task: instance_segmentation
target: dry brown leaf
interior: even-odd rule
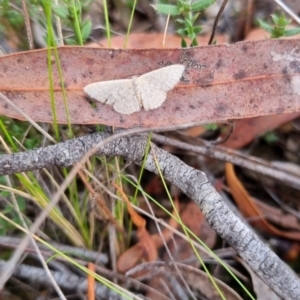
[[[300,113],[298,111],[297,113],[283,114],[265,116],[253,118],[248,118],[235,121],[235,129],[226,142],[221,145],[228,148],[237,149],[245,146],[251,142],[256,138],[264,134],[269,131],[271,131],[282,125],[299,117]]]
[[[187,227],[200,239],[211,249],[215,244],[217,236],[215,231],[211,228],[209,226],[202,212],[198,209],[196,204],[191,201],[182,209],[181,215],[181,219],[183,224]],[[174,236],[174,242],[169,244],[169,248],[175,260],[175,261],[182,262],[186,260],[189,261],[195,257],[194,251],[189,242],[185,240],[178,236]],[[199,267],[200,262],[196,259],[189,263],[196,267]],[[167,252],[163,260],[170,260]]]
[[[202,213],[194,202],[190,201],[181,211],[180,215],[182,223],[186,226],[211,249],[215,244],[217,236],[215,231],[209,227],[207,221]],[[188,241],[179,236],[175,235],[171,242],[168,244],[169,252],[165,252],[161,259],[166,262],[170,261],[169,253],[170,252],[175,262],[185,262],[189,265],[185,271],[188,273],[194,269],[191,267],[199,268],[200,262],[196,257],[193,249]],[[170,290],[174,291],[172,286],[173,280],[166,279],[161,273],[149,280],[148,285],[157,291],[164,293],[167,285]],[[210,285],[206,284],[206,279],[204,282],[192,276],[190,278],[189,285],[195,287],[194,283],[198,282],[198,287],[202,292],[204,288],[206,292],[213,293],[215,292],[214,288]],[[199,274],[202,276],[207,276],[206,272]],[[160,285],[163,280],[164,282],[164,286]],[[152,298],[147,293],[147,295],[151,300]],[[182,274],[185,279],[185,272]]]
[[[300,222],[298,218],[290,213],[285,212],[282,210],[261,201],[252,197],[251,198],[252,200],[262,213],[267,220],[272,222],[272,223],[288,230],[299,230],[300,226]]]
[[[300,57],[298,40],[266,40],[268,41],[243,42],[228,46],[227,45],[200,47],[185,49],[157,49],[135,50],[102,49],[83,47],[63,47],[58,50],[72,123],[83,124],[103,124],[126,128],[134,126],[147,127],[169,126],[195,122],[209,123],[241,118],[300,111]],[[95,108],[90,105],[82,90],[84,86],[92,82],[125,78],[146,73],[170,63],[181,63],[187,66],[183,81],[169,93],[166,102],[158,109],[151,111],[143,111],[127,116],[120,115],[109,106],[97,103]],[[49,76],[47,66],[47,50],[37,50],[0,57],[0,91],[33,120],[44,122],[53,122],[49,88]],[[57,69],[57,62],[53,61],[52,65],[54,77],[54,91],[58,123],[67,123],[60,80]],[[15,118],[24,119],[20,114],[12,109],[2,98],[0,104],[0,114]],[[206,65],[206,69],[198,69],[202,64]]]
[[[130,203],[127,198],[126,203],[134,224],[139,226],[138,229],[138,234],[139,242],[127,250],[119,256],[117,264],[119,272],[124,273],[134,267],[139,263],[145,261],[149,262],[157,260],[158,254],[158,250],[163,244],[162,238],[167,242],[172,237],[173,233],[168,229],[164,229],[162,232],[162,236],[159,233],[151,235],[148,232],[145,227],[145,223],[141,225],[141,221],[135,222],[135,221],[140,219],[140,216],[136,217],[136,212],[132,213],[133,210]],[[172,228],[176,228],[178,224],[173,218],[170,217],[169,224]],[[174,204],[177,211],[179,210],[179,203],[178,199],[175,199]],[[175,209],[172,215],[176,216]],[[115,184],[114,186],[120,191],[120,190]],[[122,194],[123,199],[127,197]],[[128,208],[131,207],[131,209]]]
[[[156,289],[163,292],[167,290],[172,292],[173,297],[176,299],[181,299],[180,295],[176,292],[181,289],[177,285],[182,283],[182,281],[178,274],[180,272],[183,278],[193,291],[198,291],[205,299],[216,300],[222,299],[216,289],[213,285],[210,278],[207,273],[203,271],[188,265],[177,263],[176,267],[172,264],[161,262],[154,263],[144,267],[153,274],[156,274],[151,281],[157,281]],[[225,299],[230,300],[241,300],[242,298],[229,286],[217,278],[213,278],[215,282],[218,286],[222,293]],[[147,293],[147,297],[151,299],[155,299],[154,295]],[[178,279],[174,285],[174,277]],[[166,289],[167,285],[170,289]]]

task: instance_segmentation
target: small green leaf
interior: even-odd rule
[[[5,207],[2,211],[3,214],[7,214],[13,212],[11,211],[15,211],[14,210],[13,206],[9,205],[5,206]]]
[[[187,34],[187,33],[186,29],[180,29],[176,31],[177,33],[178,34],[182,36],[186,36]]]
[[[196,36],[194,32],[192,32],[188,34],[188,37],[192,40],[194,40]]]
[[[180,24],[185,24],[185,20],[181,19],[176,19],[176,22]]]
[[[40,140],[39,138],[26,138],[24,142],[24,146],[29,150],[35,148],[39,146]]]
[[[218,129],[218,125],[215,123],[211,123],[213,124],[205,124],[204,127],[205,129],[214,131]]]
[[[181,15],[188,15],[191,11],[190,4],[184,4],[179,6],[179,11]]]
[[[193,25],[194,23],[198,17],[199,17],[200,13],[197,13],[193,16],[192,21]]]
[[[296,28],[285,30],[285,32],[284,36],[292,36],[296,35],[300,33],[300,28],[298,28],[300,27]]]
[[[150,5],[159,13],[173,16],[181,14],[180,13],[180,11],[176,5],[162,4],[158,4],[154,5]]]
[[[12,26],[19,26],[24,24],[24,19],[22,15],[18,12],[14,10],[9,10],[7,13],[7,17]]]
[[[181,6],[186,6],[190,4],[190,0],[178,0],[178,4]]]
[[[201,26],[198,26],[194,27],[194,33],[197,34],[201,32],[202,31],[202,27]]]
[[[185,40],[183,39],[185,38],[182,38],[181,43],[181,47],[183,48],[187,48],[187,44]]]
[[[0,176],[0,184],[5,185],[6,183],[6,177],[4,176]],[[2,194],[7,192],[5,191],[0,191],[0,194],[2,197],[6,197],[5,194]],[[4,154],[2,152],[1,150],[1,154]],[[9,195],[8,193],[7,195]]]
[[[272,20],[274,23],[274,24],[278,24],[279,20],[278,16],[276,14],[272,14],[271,16]]]
[[[272,34],[273,30],[273,26],[272,26],[265,22],[261,20],[257,20],[259,24],[260,27],[265,30],[269,33]]]
[[[191,46],[192,47],[198,46],[198,43],[196,38],[195,37],[192,41]]]
[[[279,38],[283,36],[284,36],[285,30],[284,28],[276,27],[276,25],[272,32],[271,37],[272,38]]]
[[[268,132],[270,133],[266,133],[264,136],[264,140],[269,144],[279,141],[279,139],[278,135],[277,135],[273,132]]]
[[[52,9],[55,15],[56,15],[62,19],[68,19],[70,15],[69,14],[68,8],[64,6],[56,5],[52,5]]]
[[[81,14],[82,9],[82,5],[80,1],[76,1],[75,3],[75,7],[77,11],[77,13],[80,13]]]
[[[75,8],[75,11],[73,6],[68,6],[67,9],[68,9],[69,19],[74,20],[75,18],[76,13],[77,13]]]
[[[287,19],[286,18],[282,12],[279,16],[277,15],[271,15],[272,19],[274,23],[275,24],[280,27],[284,27],[290,24],[291,21]]]
[[[214,0],[200,0],[193,2],[191,5],[191,10],[194,11],[202,11],[213,4],[216,1]]]
[[[190,28],[194,27],[193,26],[193,24],[191,19],[187,18],[185,21],[186,26]]]
[[[272,25],[269,24],[261,20],[257,20],[259,24],[259,26],[271,34],[271,38],[279,38],[283,36],[292,36],[299,33],[298,29],[297,28],[295,29],[287,30],[286,27],[288,25],[292,22],[291,21],[287,19],[283,13],[278,13],[271,15],[272,20],[274,24]]]
[[[279,26],[284,27],[288,26],[291,22],[290,20],[286,19],[281,20],[280,18]]]
[[[25,199],[21,197],[17,197],[17,200],[18,206],[21,212],[24,212],[26,207],[26,203]]]
[[[77,45],[79,44],[75,41],[77,40],[71,39],[66,39],[66,44],[71,45]]]
[[[92,26],[92,22],[90,20],[86,20],[85,22],[84,20],[84,24],[83,22],[81,33],[82,31],[82,38],[84,42],[89,36],[91,32]]]
[[[1,223],[0,225],[0,236],[6,236],[7,234],[7,230],[3,228],[1,228]]]

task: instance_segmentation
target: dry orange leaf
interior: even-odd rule
[[[90,274],[87,275],[88,290],[87,293],[88,291],[87,299],[90,300],[95,300],[95,277]],[[88,265],[88,269],[93,272],[95,272],[95,265],[93,263],[89,262]]]
[[[117,185],[113,184],[119,191],[126,202],[129,212],[132,218],[133,223],[138,227],[138,234],[139,242],[127,250],[122,254],[120,256],[117,263],[118,271],[122,273],[126,273],[129,270],[134,267],[139,263],[145,260],[149,262],[157,260],[158,254],[158,250],[163,243],[161,235],[158,233],[151,236],[145,227],[145,223],[144,219],[137,214],[133,209],[127,197],[121,189]],[[167,243],[170,238],[174,234],[169,230],[165,228],[162,232],[163,238]],[[170,227],[176,228],[178,224],[172,217],[169,222]],[[178,212],[179,208],[179,200],[176,198],[174,202],[175,208]],[[172,215],[176,216],[175,209]]]
[[[72,123],[83,124],[103,124],[126,128],[137,126],[148,128],[162,126],[178,125],[193,122],[209,123],[241,118],[300,111],[300,56],[298,48],[299,40],[271,40],[239,43],[232,45],[207,46],[184,49],[137,49],[127,50],[80,47],[64,47],[57,49],[63,74],[62,83],[57,70],[58,62],[54,60],[52,64],[57,117],[59,123],[67,123],[62,90],[62,84],[65,86]],[[168,98],[160,108],[152,111],[143,111],[127,116],[121,115],[114,111],[112,107],[96,102],[96,108],[91,106],[82,89],[86,85],[92,82],[128,78],[135,75],[140,75],[171,63],[181,63],[187,67],[181,82],[168,94]],[[0,57],[0,91],[33,120],[44,122],[53,122],[50,97],[49,78],[47,63],[47,50],[36,50]],[[0,114],[15,118],[24,119],[21,115],[9,106],[4,100],[0,98]]]
[[[231,190],[231,193],[239,209],[246,218],[250,218],[252,224],[261,229],[273,235],[293,240],[300,241],[300,231],[284,231],[280,230],[265,220],[262,213],[255,203],[252,201],[251,197],[242,184],[236,175],[232,163],[226,163],[225,167],[227,183]]]
[[[146,223],[145,219],[138,215],[132,207],[130,202],[127,196],[121,188],[115,183],[111,183],[119,192],[126,203],[128,211],[132,219],[133,224],[137,227],[139,243],[132,247],[120,256],[118,260],[118,270],[123,273],[124,273],[131,268],[139,263],[144,258],[148,261],[155,261],[157,258],[157,251],[155,243],[151,236],[148,232],[146,228]]]

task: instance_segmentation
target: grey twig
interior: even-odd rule
[[[57,271],[51,270],[52,275],[56,281],[59,286],[63,289],[71,291],[75,291],[83,293],[87,293],[87,288],[88,286],[86,278],[80,277],[74,274],[68,274]],[[30,280],[36,285],[41,284],[46,285],[51,287],[51,283],[44,269],[33,266],[23,264],[15,267],[13,274],[19,278],[23,279]],[[98,299],[127,299],[117,294],[117,293],[106,286],[97,282],[95,285],[95,293]],[[4,273],[6,263],[5,261],[0,261],[0,271]]]
[[[107,264],[108,262],[108,258],[106,254],[100,253],[86,249],[61,244],[57,243],[51,241],[51,245],[57,249],[62,252],[68,253],[71,257],[72,256],[85,259],[92,262],[96,262],[102,264]],[[0,236],[0,244],[1,246],[5,246],[11,248],[15,248],[20,244],[21,238],[17,237],[5,236]],[[37,242],[38,246],[41,251],[47,251],[49,254],[50,252],[49,256],[54,255],[52,251],[42,244]],[[26,251],[31,252],[35,252],[35,249],[31,246],[33,245],[29,245],[26,250]]]
[[[166,145],[170,145],[175,147],[217,159],[223,161],[230,162],[241,167],[248,169],[257,173],[264,176],[268,176],[275,179],[280,182],[284,183],[296,189],[300,189],[300,176],[298,173],[281,168],[272,163],[257,157],[245,154],[240,151],[232,149],[227,149],[221,146],[213,145],[203,142],[202,145],[194,145],[192,141],[183,142],[178,140],[169,138],[165,136],[157,134],[153,134],[152,139],[156,142],[162,143]],[[199,142],[199,141],[200,140],[193,140]]]

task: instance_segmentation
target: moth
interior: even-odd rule
[[[84,87],[84,92],[91,98],[107,105],[111,105],[116,112],[127,115],[140,111],[143,107],[146,111],[158,108],[163,104],[167,97],[167,92],[173,89],[180,80],[183,74],[185,67],[184,65],[176,64],[158,69],[144,74],[140,76],[134,76],[129,79],[114,80],[95,82]]]

